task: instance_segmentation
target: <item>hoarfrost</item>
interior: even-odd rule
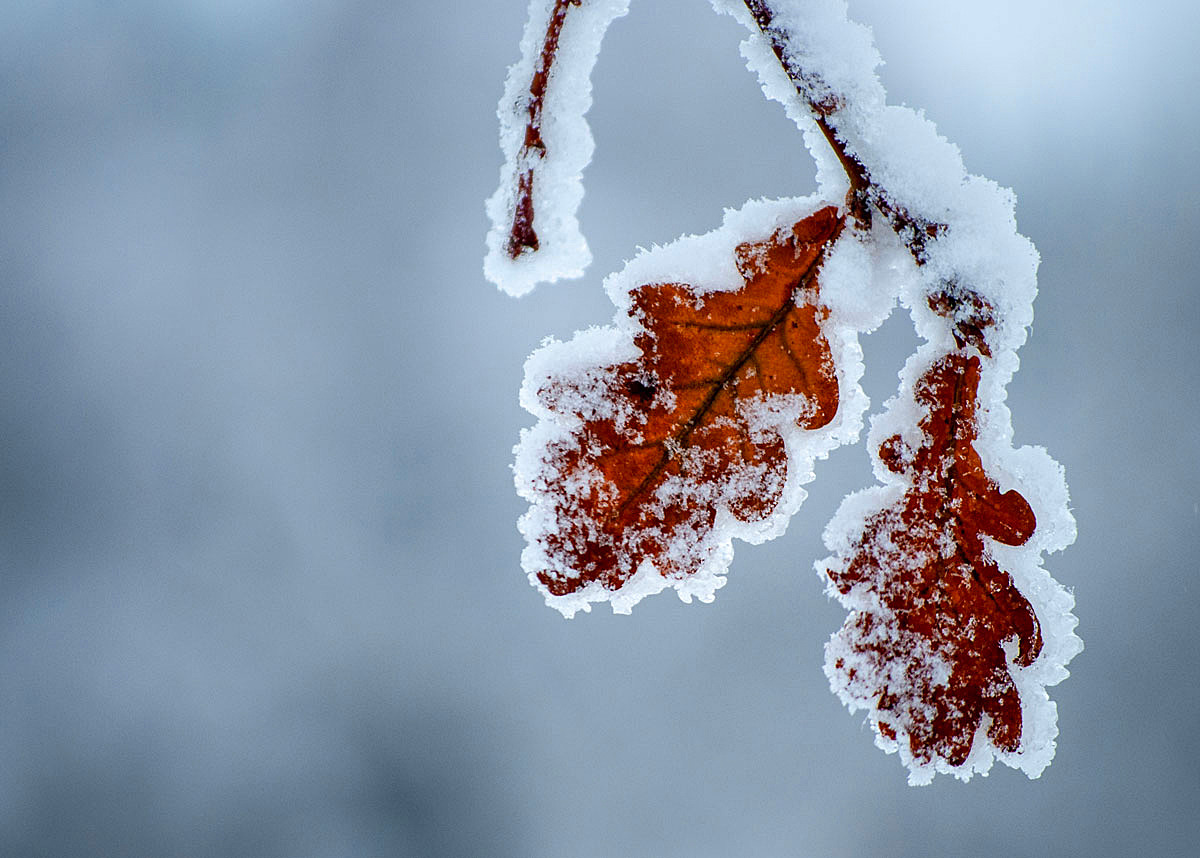
[[[919,111],[889,104],[875,70],[880,63],[869,29],[848,20],[845,0],[711,0],[714,8],[741,21],[751,31],[741,50],[768,98],[779,101],[801,130],[816,163],[820,193],[804,200],[754,201],[727,215],[721,229],[642,253],[604,283],[618,311],[613,326],[578,333],[569,343],[550,342],[529,359],[520,401],[539,421],[522,435],[514,473],[519,491],[532,505],[519,524],[528,541],[522,563],[547,602],[569,616],[602,600],[623,614],[643,597],[672,586],[684,600],[708,601],[725,581],[734,537],[755,543],[779,535],[804,496],[814,461],[859,434],[867,402],[858,384],[863,369],[858,335],[878,327],[897,302],[907,310],[924,344],[901,372],[900,391],[872,421],[869,442],[877,486],[847,497],[824,533],[831,556],[817,565],[831,592],[852,614],[828,645],[826,667],[833,689],[850,708],[869,711],[880,747],[899,754],[915,785],[945,771],[963,779],[988,771],[996,759],[1036,778],[1054,756],[1056,708],[1044,689],[1067,677],[1066,664],[1081,650],[1071,596],[1042,567],[1042,555],[1068,546],[1076,535],[1061,467],[1039,448],[1014,448],[1005,391],[1032,319],[1039,257],[1031,242],[1017,232],[1013,192],[966,171],[960,151]],[[798,423],[814,405],[803,396],[762,397],[733,411],[759,441],[779,433],[788,454],[780,501],[772,513],[752,522],[734,514],[732,499],[776,478],[768,469],[747,461],[735,485],[712,486],[672,477],[655,489],[660,508],[715,507],[712,528],[659,534],[671,544],[667,558],[685,558],[692,574],[677,574],[645,560],[615,587],[596,580],[559,595],[547,588],[547,570],[568,579],[579,571],[556,567],[545,546],[555,537],[563,509],[552,502],[556,458],[583,422],[606,421],[635,439],[645,415],[605,394],[621,383],[658,397],[652,379],[617,379],[614,368],[637,358],[641,324],[634,309],[636,290],[645,284],[686,282],[693,301],[741,288],[755,258],[735,259],[729,249],[785,228],[830,201],[845,200],[855,222],[822,258],[819,302],[840,393],[835,419],[813,430]],[[1019,698],[1016,745],[992,712],[983,713],[962,747],[950,755],[928,754],[913,737],[914,723],[970,717],[930,705],[933,692],[955,683],[955,666],[886,602],[883,589],[926,564],[952,564],[961,534],[927,528],[927,556],[907,555],[900,519],[887,512],[919,489],[914,471],[921,446],[930,444],[931,404],[918,391],[948,369],[971,381],[969,449],[989,492],[1027,502],[1030,524],[993,523],[1002,537],[978,536],[980,561],[996,581],[1009,582],[1031,608],[1040,646],[1031,654],[1029,640],[1004,639],[995,681],[981,681],[981,693],[1005,699],[1011,686]],[[526,293],[537,281],[580,274],[589,256],[574,217],[582,192],[579,176],[593,147],[583,116],[590,103],[589,75],[605,27],[628,8],[628,0],[533,0],[520,61],[510,72],[500,112],[506,161],[500,188],[487,204],[493,227],[488,239],[487,276],[513,295]],[[568,496],[595,498],[613,490],[594,469],[572,472]],[[530,147],[534,90],[525,88],[540,68],[547,76],[539,145]],[[858,580],[844,577],[851,555],[865,549],[882,565],[879,575]],[[905,701],[882,701],[880,687],[924,689]],[[552,67],[545,58],[556,14],[563,24]],[[529,236],[518,241],[522,206],[527,204]],[[980,630],[972,617],[959,632],[969,637]]]
[[[499,109],[501,147],[505,157],[498,188],[485,207],[493,226],[488,235],[484,275],[510,295],[521,296],[540,283],[581,276],[592,257],[579,228],[576,214],[583,195],[582,172],[591,159],[595,145],[584,117],[592,102],[590,77],[604,34],[611,22],[628,11],[629,0],[531,0],[528,21],[521,43],[521,59],[509,69]],[[515,218],[523,216],[523,206],[528,206],[529,223],[525,226],[537,237],[514,246]],[[544,92],[536,93],[538,74],[544,75]]]
[[[865,673],[893,670],[894,665],[871,665],[835,634],[826,654],[831,683],[848,706],[872,711],[880,747],[900,753],[915,783],[929,782],[935,771],[947,771],[965,779],[975,772],[985,773],[996,758],[1036,778],[1053,755],[1056,712],[1044,689],[1066,677],[1065,665],[1083,646],[1074,633],[1071,596],[1040,566],[1043,552],[1061,550],[1075,538],[1061,468],[1040,449],[1012,450],[1012,429],[1004,389],[1017,365],[1015,350],[1024,342],[1032,314],[1038,256],[1031,243],[1016,231],[1014,194],[990,181],[967,173],[960,154],[919,111],[887,104],[875,70],[880,61],[867,29],[848,20],[843,0],[774,0],[768,3],[712,0],[715,8],[740,20],[751,31],[741,50],[769,98],[780,101],[803,132],[816,161],[822,192],[832,199],[852,186],[842,163],[825,138],[831,133],[870,181],[873,205],[909,243],[919,266],[900,264],[899,299],[927,344],[908,362],[901,378],[901,391],[873,421],[869,441],[875,473],[884,485],[848,497],[824,534],[832,557],[817,564],[823,577],[845,561],[872,518],[893,505],[905,490],[905,480],[880,460],[881,444],[894,435],[913,448],[921,442],[916,427],[923,414],[912,392],[937,356],[969,349],[980,359],[976,449],[985,470],[1003,490],[1016,489],[1030,503],[1038,528],[1023,545],[1004,545],[989,539],[988,552],[1033,607],[1044,639],[1039,657],[1026,667],[1009,658],[1009,672],[1020,694],[1022,734],[1017,752],[996,749],[982,724],[967,759],[958,765],[913,758],[902,730],[859,681]],[[851,611],[882,609],[865,584],[843,593],[830,589]],[[899,568],[904,562],[884,545],[874,549]],[[814,105],[821,112],[825,130],[813,118]],[[784,71],[789,62],[802,76]]]
[[[696,446],[675,453],[686,465],[680,474],[661,480],[654,501],[663,508],[695,510],[698,524],[649,534],[668,545],[663,557],[693,571],[675,572],[629,556],[616,562],[636,565],[637,574],[615,586],[594,582],[554,594],[544,581],[548,575],[574,578],[579,570],[566,569],[547,547],[563,540],[563,518],[575,514],[563,502],[561,453],[586,419],[621,420],[624,434],[637,441],[640,419],[614,404],[613,371],[640,354],[634,340],[647,334],[637,313],[631,311],[635,291],[669,277],[672,283],[685,282],[697,300],[746,285],[733,262],[734,249],[787,230],[822,207],[823,200],[809,198],[753,202],[727,213],[722,227],[704,236],[687,236],[672,244],[643,252],[604,283],[618,308],[612,326],[580,332],[569,342],[548,341],[528,362],[520,402],[540,420],[521,436],[514,475],[519,493],[532,503],[519,525],[528,542],[522,561],[532,583],[542,591],[548,603],[569,617],[599,601],[610,601],[615,611],[626,612],[642,597],[670,586],[685,600],[711,601],[732,560],[732,538],[757,543],[780,535],[805,496],[802,486],[813,478],[813,463],[838,445],[857,439],[868,400],[858,384],[863,368],[857,333],[876,324],[895,297],[874,295],[860,280],[873,269],[872,255],[861,245],[842,252],[835,248],[853,240],[846,234],[824,259],[831,271],[820,268],[820,288],[836,295],[861,294],[873,311],[822,305],[822,332],[829,345],[839,399],[833,417],[816,429],[800,428],[817,407],[806,395],[778,394],[742,401],[732,418],[715,418],[713,428],[736,422],[758,443],[781,437],[787,456],[783,474],[750,459],[715,483],[689,476],[721,469],[716,453]],[[764,492],[780,496],[770,513],[756,519],[735,514],[736,499]],[[576,487],[566,494],[583,501],[606,488],[599,486]],[[716,510],[711,523],[703,510]]]

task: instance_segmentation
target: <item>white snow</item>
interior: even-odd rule
[[[581,5],[568,7],[544,100],[541,134],[546,146],[545,157],[537,158],[533,187],[534,227],[539,239],[539,249],[510,260],[507,249],[516,198],[518,175],[525,167],[521,155],[528,118],[529,88],[555,4],[554,0],[530,0],[528,21],[521,43],[521,59],[509,69],[499,109],[501,147],[505,157],[498,188],[486,205],[491,223],[484,266],[485,277],[513,296],[525,295],[539,283],[580,276],[592,258],[575,216],[583,196],[582,172],[593,156],[594,142],[584,116],[592,103],[590,78],[604,34],[611,22],[628,11],[629,0],[584,0]]]
[[[641,329],[628,312],[631,292],[644,284],[664,281],[689,283],[697,294],[740,288],[744,283],[733,264],[734,249],[739,243],[763,240],[779,229],[790,226],[828,203],[816,197],[753,202],[739,210],[726,212],[723,226],[703,236],[686,236],[666,246],[643,251],[604,283],[617,308],[612,326],[578,332],[570,342],[549,341],[528,360],[520,402],[540,420],[522,435],[513,472],[518,492],[532,504],[519,526],[529,542],[521,561],[548,603],[569,616],[597,601],[612,601],[614,611],[625,612],[644,596],[670,585],[684,601],[711,601],[732,560],[732,538],[758,544],[781,534],[807,494],[802,487],[814,477],[813,464],[838,445],[857,440],[868,401],[859,384],[863,368],[858,332],[876,326],[894,301],[894,294],[876,295],[879,280],[860,281],[878,266],[869,247],[861,244],[842,252],[840,243],[855,241],[845,232],[831,257],[832,269],[819,275],[821,294],[827,289],[838,297],[822,327],[832,352],[841,398],[833,421],[817,430],[800,430],[795,421],[805,406],[797,397],[773,397],[754,406],[747,416],[758,431],[778,432],[783,437],[788,459],[786,480],[778,509],[763,521],[748,523],[735,518],[722,504],[737,493],[737,486],[709,487],[668,482],[662,490],[696,494],[696,502],[715,503],[719,510],[716,525],[701,546],[680,546],[677,552],[706,558],[697,573],[651,581],[643,567],[620,591],[610,591],[594,584],[566,596],[552,596],[535,577],[552,563],[540,543],[555,527],[551,494],[545,490],[549,449],[581,424],[577,414],[613,416],[611,404],[600,395],[593,402],[586,392],[603,390],[597,381],[613,366],[637,356],[634,339]],[[570,381],[571,399],[551,411],[538,398],[550,378]],[[863,297],[862,307],[841,306],[849,294]]]
[[[992,545],[992,554],[1036,610],[1044,640],[1042,653],[1030,668],[1010,667],[1024,706],[1022,744],[1018,754],[996,752],[981,729],[970,757],[961,767],[919,765],[903,743],[877,736],[882,748],[900,753],[915,782],[928,782],[935,771],[951,771],[960,778],[988,771],[994,757],[1036,778],[1050,761],[1057,732],[1055,708],[1043,689],[1067,676],[1065,666],[1081,649],[1070,595],[1041,566],[1042,553],[1063,549],[1073,541],[1075,532],[1061,469],[1042,449],[1013,449],[1010,415],[1005,403],[1005,386],[1018,365],[1015,352],[1024,342],[1033,314],[1038,256],[1031,242],[1016,231],[1014,193],[966,170],[959,149],[937,133],[936,126],[917,110],[887,104],[875,70],[880,62],[867,29],[849,21],[844,0],[773,0],[774,27],[787,38],[787,56],[816,78],[815,98],[832,98],[841,106],[828,119],[847,150],[863,164],[887,203],[917,219],[945,226],[941,234],[925,246],[926,261],[918,270],[900,263],[899,297],[926,343],[908,363],[901,377],[900,392],[873,421],[868,444],[881,487],[849,496],[825,532],[826,545],[835,556],[816,564],[821,570],[845,553],[867,518],[896,497],[904,480],[881,465],[877,453],[880,441],[897,433],[912,439],[921,411],[912,398],[913,384],[932,360],[956,347],[951,322],[930,309],[925,298],[949,284],[968,288],[991,304],[996,323],[986,331],[991,357],[982,357],[978,450],[987,471],[1003,490],[1016,487],[1031,505],[1039,523],[1035,535],[1023,546]],[[712,0],[715,9],[740,19],[752,33],[741,49],[768,97],[780,101],[801,130],[818,164],[818,179],[825,195],[834,199],[848,187],[846,176],[743,1]],[[842,600],[852,609],[853,596]]]
[[[824,204],[843,202],[849,184],[840,162],[809,114],[809,109],[741,0],[712,0],[713,7],[740,20],[751,31],[741,50],[769,98],[779,101],[801,130],[816,162],[820,193],[800,200],[754,201],[726,214],[723,226],[705,236],[689,236],[640,254],[604,284],[617,309],[613,325],[579,333],[569,343],[549,342],[528,360],[521,402],[540,419],[522,435],[514,473],[519,491],[532,505],[519,524],[529,543],[522,563],[549,603],[568,616],[605,600],[625,613],[642,597],[670,586],[684,599],[711,600],[732,561],[732,538],[755,542],[779,535],[803,499],[815,460],[858,436],[867,402],[858,384],[863,368],[857,334],[876,328],[899,301],[925,343],[904,367],[899,392],[873,420],[868,444],[879,486],[848,496],[824,533],[831,556],[817,566],[829,569],[850,550],[866,519],[902,494],[907,478],[890,472],[877,457],[880,441],[897,434],[918,447],[923,410],[913,398],[914,384],[937,357],[960,348],[954,321],[930,309],[927,298],[945,290],[969,290],[989,305],[993,323],[986,327],[986,349],[964,346],[982,362],[976,448],[987,472],[1003,490],[1016,489],[1031,503],[1038,529],[1024,546],[989,545],[990,553],[1035,608],[1044,647],[1031,667],[1009,666],[1023,704],[1022,746],[1015,754],[992,748],[983,724],[963,765],[913,760],[903,734],[895,741],[877,733],[878,745],[901,756],[915,783],[927,783],[937,771],[963,778],[988,772],[995,758],[1036,778],[1053,757],[1057,712],[1044,689],[1067,676],[1066,665],[1081,648],[1071,596],[1042,567],[1042,554],[1067,547],[1076,536],[1061,468],[1041,448],[1015,448],[1005,392],[1033,316],[1038,256],[1031,242],[1017,232],[1013,192],[966,171],[961,154],[921,112],[888,104],[875,70],[880,63],[869,29],[848,20],[845,0],[773,0],[774,28],[792,65],[805,69],[808,95],[838,106],[826,119],[847,151],[865,167],[885,209],[940,228],[937,237],[926,242],[919,266],[879,212],[867,234],[847,229],[822,267],[820,301],[830,312],[823,328],[833,351],[842,397],[835,421],[817,431],[802,431],[786,418],[798,403],[766,403],[756,417],[764,431],[782,431],[789,460],[783,501],[770,519],[748,526],[724,510],[704,545],[685,547],[704,560],[700,574],[666,579],[647,562],[616,594],[595,583],[568,596],[554,597],[535,578],[548,561],[538,541],[555,526],[547,500],[547,450],[586,418],[621,418],[599,392],[609,367],[634,358],[637,324],[628,314],[631,291],[648,282],[688,282],[698,295],[742,287],[732,252],[738,242],[762,239]],[[553,2],[533,0],[519,63],[511,69],[500,111],[506,160],[499,189],[487,204],[493,222],[485,273],[515,296],[539,281],[579,275],[590,257],[574,216],[582,194],[580,173],[592,155],[592,140],[583,117],[590,103],[589,76],[605,27],[628,9],[628,0],[589,0],[570,12],[545,105],[547,157],[539,164],[534,201],[541,249],[511,262],[505,254],[527,109],[527,90]],[[549,378],[570,378],[568,397],[549,409],[536,394]],[[842,600],[848,609],[864,609],[873,597],[858,586]],[[910,668],[936,678],[946,668],[931,655]],[[837,688],[850,708],[872,708],[872,701]],[[605,491],[602,485],[579,485],[578,491]],[[695,485],[666,490],[698,492]]]

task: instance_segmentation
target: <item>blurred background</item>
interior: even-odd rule
[[[747,198],[810,193],[816,183],[800,136],[742,66],[740,26],[699,0],[639,1],[610,30],[594,76],[596,152],[580,217],[596,258],[587,278],[510,300],[482,279],[484,201],[498,181],[495,105],[525,22],[526,0],[423,3],[374,0],[64,0],[0,3],[0,854],[16,856],[711,856],[1191,856],[1200,840],[1198,370],[1200,58],[1198,6],[1169,0],[984,4],[850,0],[852,17],[874,26],[890,100],[922,108],[963,151],[969,169],[1017,190],[1019,225],[1043,254],[1035,324],[1010,392],[1017,444],[1043,444],[1067,467],[1079,541],[1046,565],[1075,595],[1085,649],[1057,689],[1061,733],[1056,761],[1037,782],[998,764],[990,777],[909,789],[903,768],[827,690],[821,646],[845,617],[812,571],[822,529],[845,494],[872,482],[864,446],[841,448],[825,462],[787,536],[761,547],[742,546],[714,605],[685,605],[666,592],[621,618],[603,608],[566,622],[524,581],[509,451],[529,418],[515,401],[525,355],[543,339],[612,318],[599,281],[640,246],[710,229]],[[873,407],[889,396],[915,336],[900,312],[864,342]]]

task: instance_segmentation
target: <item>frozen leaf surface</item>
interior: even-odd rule
[[[829,645],[827,667],[833,688],[851,708],[871,711],[880,747],[901,753],[913,783],[926,783],[939,771],[965,778],[988,769],[996,758],[1036,778],[1053,757],[1058,715],[1045,689],[1067,676],[1065,666],[1080,649],[1072,598],[1041,566],[1041,554],[1068,546],[1075,534],[1061,468],[1038,448],[1014,449],[1004,390],[1031,321],[1038,257],[1030,242],[1016,231],[1012,193],[966,171],[960,152],[924,116],[908,108],[889,105],[873,68],[880,62],[867,29],[847,20],[845,0],[713,0],[715,7],[740,19],[752,32],[742,50],[769,97],[780,100],[805,133],[824,195],[834,197],[844,188],[856,220],[887,223],[908,248],[917,276],[900,287],[899,296],[925,344],[904,371],[901,393],[872,424],[876,471],[885,485],[848,498],[825,533],[834,556],[824,567],[851,617]]]
[[[1020,546],[1033,535],[1037,520],[1025,499],[1015,489],[1003,493],[985,472],[975,448],[980,359],[957,352],[937,360],[918,381],[915,401],[928,412],[920,422],[921,440],[914,450],[898,435],[887,439],[879,450],[881,462],[908,480],[908,487],[895,503],[868,517],[845,562],[828,570],[835,589],[857,606],[830,645],[828,670],[836,690],[857,701],[869,701],[878,731],[888,740],[903,739],[918,765],[938,759],[960,767],[968,757],[981,724],[986,723],[986,737],[997,749],[1016,753],[1021,745],[1022,719],[1019,695],[1008,668],[1010,645],[1014,664],[1028,667],[1043,648],[1038,622],[1031,605],[992,557],[987,540]]]
[[[1067,677],[1066,665],[1081,649],[1071,595],[1042,568],[1042,555],[1069,546],[1076,534],[1062,470],[1041,448],[1016,448],[1004,394],[1032,319],[1038,255],[1016,228],[1013,193],[967,171],[960,152],[919,111],[888,104],[875,70],[880,61],[868,29],[848,20],[845,0],[711,0],[749,28],[742,52],[770,97],[798,124],[817,165],[818,199],[749,203],[715,232],[644,252],[604,284],[619,309],[614,324],[542,346],[527,363],[521,403],[540,419],[517,446],[516,485],[531,506],[519,525],[527,541],[521,564],[549,603],[568,616],[601,600],[622,613],[647,594],[672,586],[683,599],[711,599],[731,561],[733,536],[753,543],[778,535],[801,502],[815,459],[858,435],[865,406],[857,334],[875,328],[897,302],[908,310],[922,345],[904,368],[899,394],[872,421],[870,445],[879,486],[848,496],[824,534],[833,556],[818,566],[830,589],[852,613],[826,650],[831,686],[851,708],[869,710],[879,746],[899,753],[917,784],[945,771],[964,779],[1000,760],[1036,778],[1054,756],[1058,714],[1045,689]],[[532,0],[521,61],[511,72],[500,110],[506,165],[489,209],[493,222],[485,273],[516,295],[540,281],[579,274],[588,256],[574,219],[592,141],[582,117],[590,101],[588,77],[603,30],[629,0]]]
[[[839,375],[826,329],[831,312],[821,304],[820,270],[846,221],[834,206],[826,206],[760,240],[740,242],[730,251],[742,285],[734,291],[702,291],[684,282],[646,283],[629,291],[626,317],[632,325],[629,358],[615,363],[573,365],[561,360],[530,390],[546,420],[522,442],[518,486],[534,505],[522,524],[531,545],[525,556],[527,570],[553,603],[569,612],[582,605],[573,595],[591,601],[620,595],[613,607],[673,583],[684,594],[706,597],[717,584],[712,576],[728,564],[730,534],[750,538],[778,528],[778,517],[797,475],[789,472],[788,436],[828,427],[839,413]],[[593,332],[577,339],[576,346],[604,335]]]

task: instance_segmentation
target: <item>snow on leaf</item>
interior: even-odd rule
[[[879,449],[881,462],[910,481],[907,490],[891,505],[868,517],[849,554],[828,569],[830,581],[853,611],[829,648],[829,671],[835,690],[856,700],[869,700],[876,728],[886,739],[906,741],[914,761],[926,765],[936,758],[956,767],[966,762],[981,723],[987,722],[986,740],[1007,753],[1019,751],[1022,728],[1020,699],[1008,668],[1007,641],[1016,641],[1014,664],[1028,667],[1042,651],[1041,633],[1032,607],[990,555],[985,537],[1010,545],[1024,544],[1037,526],[1031,507],[1017,491],[1002,492],[985,472],[974,446],[980,359],[959,351],[941,357],[922,375],[915,391],[917,403],[928,411],[919,424],[924,437],[914,450],[899,435],[887,439]]]
[[[910,783],[926,782],[939,770],[965,778],[999,759],[1036,778],[1053,757],[1058,715],[1044,688],[1067,676],[1065,666],[1081,648],[1070,595],[1041,568],[1040,555],[1069,545],[1075,533],[1061,468],[1040,450],[1014,449],[1004,390],[1032,317],[1038,256],[1030,241],[1016,231],[1013,193],[966,171],[961,154],[921,113],[889,104],[874,70],[879,61],[868,30],[847,20],[845,0],[713,0],[714,6],[739,18],[752,32],[742,49],[769,97],[779,100],[804,132],[824,196],[843,192],[858,224],[883,219],[907,247],[918,274],[898,294],[925,343],[906,371],[900,395],[872,425],[877,468],[886,485],[848,498],[826,532],[826,543],[836,553],[828,572],[850,589],[838,595],[855,613],[830,645],[827,666],[834,687],[850,707],[873,711],[881,747],[899,752],[911,769]],[[955,443],[966,459],[916,461],[929,443],[929,404],[914,393],[929,390],[931,367],[954,352],[979,362],[977,372],[960,366],[957,375],[972,380],[966,407],[971,437]],[[998,493],[976,464],[980,460],[1021,493]],[[943,470],[950,482],[943,492],[933,491]]]
[[[742,283],[740,290],[702,292],[683,282],[646,283],[630,290],[627,318],[633,325],[631,358],[614,363],[553,369],[535,383],[536,407],[559,432],[533,432],[525,439],[518,457],[532,465],[518,468],[518,487],[534,504],[522,524],[531,545],[525,557],[527,571],[552,603],[569,614],[589,601],[610,598],[641,573],[635,588],[675,586],[688,596],[688,577],[728,565],[729,530],[743,536],[777,516],[789,482],[789,458],[784,435],[790,430],[816,430],[831,424],[839,410],[839,378],[825,327],[829,313],[819,302],[821,263],[846,224],[836,207],[827,206],[761,240],[739,242],[732,252]],[[584,592],[586,601],[556,599]],[[695,592],[706,597],[718,583]]]
[[[1076,536],[1062,470],[1041,448],[1014,448],[1004,390],[1032,319],[1038,255],[1016,228],[1013,193],[966,171],[961,154],[920,112],[889,104],[874,68],[881,62],[868,29],[848,20],[845,0],[710,0],[750,29],[742,52],[770,97],[799,125],[816,163],[821,200],[845,200],[839,211],[812,200],[750,203],[715,232],[644,252],[605,284],[619,310],[614,326],[579,332],[570,343],[547,342],[527,363],[521,403],[541,419],[522,435],[514,471],[519,492],[532,504],[519,523],[527,541],[521,564],[549,603],[569,616],[599,600],[624,613],[643,596],[672,586],[684,600],[711,598],[732,558],[732,537],[758,542],[778,535],[801,502],[814,460],[857,436],[865,407],[857,333],[877,327],[899,298],[925,343],[904,369],[900,394],[871,422],[875,469],[884,484],[847,497],[824,535],[833,556],[820,568],[851,615],[826,650],[830,683],[851,709],[870,709],[881,748],[899,752],[916,784],[948,771],[964,779],[1000,760],[1036,778],[1053,757],[1058,714],[1045,689],[1067,677],[1066,665],[1081,649],[1071,595],[1041,567],[1041,555],[1067,547]],[[574,219],[592,143],[583,115],[590,103],[589,73],[604,30],[629,0],[532,0],[520,63],[511,70],[500,112],[506,162],[500,188],[487,204],[493,224],[484,273],[508,292],[521,295],[539,281],[579,275],[590,257]]]

